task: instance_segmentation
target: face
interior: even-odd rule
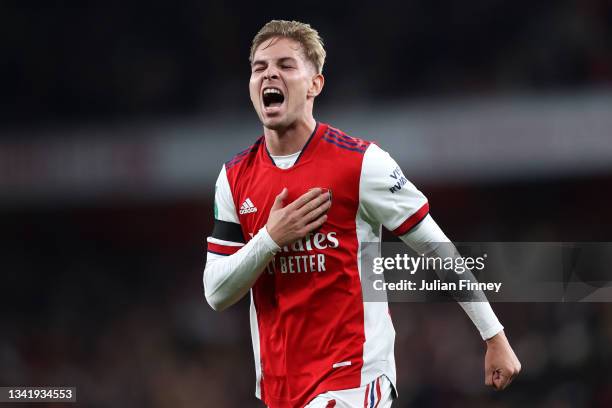
[[[277,37],[265,41],[256,49],[251,66],[251,74],[249,86],[251,101],[261,121],[266,128],[277,130],[286,129],[297,121],[311,117],[314,98],[320,93],[323,85],[323,78],[321,74],[317,74],[313,65],[303,57],[301,44],[291,39]]]

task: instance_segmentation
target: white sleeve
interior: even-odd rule
[[[435,253],[441,243],[450,243],[450,241],[430,215],[427,215],[423,221],[406,234],[399,237],[409,246],[418,253],[422,253],[426,254]],[[483,340],[487,340],[503,330],[502,326],[488,302],[458,302],[477,328]]]
[[[226,256],[208,253],[203,279],[205,296],[209,304],[214,310],[221,311],[235,303],[243,297],[253,285],[265,267],[271,260],[280,248],[270,236],[264,227],[245,245],[232,255]]]
[[[364,155],[360,183],[360,201],[362,210],[366,218],[384,226],[398,236],[406,233],[421,221],[427,214],[429,210],[427,199],[404,175],[401,169],[389,154],[376,145],[371,143]]]
[[[245,295],[255,282],[263,269],[279,249],[264,227],[245,245],[242,232],[236,212],[231,190],[224,166],[215,184],[215,204],[214,208],[215,224],[213,232],[207,239],[208,252],[203,278],[205,297],[213,309],[222,310],[232,305]]]

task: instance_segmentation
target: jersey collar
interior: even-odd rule
[[[300,154],[292,167],[294,167],[309,158],[315,146],[318,142],[321,137],[326,130],[328,126],[324,123],[316,122],[315,128],[302,148]],[[265,142],[265,137],[263,137],[264,144],[262,142],[263,148],[265,151],[266,160],[274,166],[277,167],[269,151]]]

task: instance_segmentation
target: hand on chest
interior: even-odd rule
[[[331,191],[332,205],[328,212],[328,219],[322,229],[332,226],[336,229],[343,226],[354,222],[359,200],[359,179],[342,170],[319,172],[316,166],[303,166],[297,171],[274,171],[275,169],[254,172],[245,179],[236,193],[235,201],[240,223],[244,231],[249,235],[248,239],[266,224],[270,210],[277,195],[286,187],[289,193],[283,205],[288,205],[313,188],[321,188]]]

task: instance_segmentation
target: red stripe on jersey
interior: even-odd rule
[[[377,401],[374,408],[377,408],[380,402],[381,396],[380,381],[380,377],[376,379],[376,389]]]
[[[329,400],[325,408],[332,408],[336,406],[336,400]]]
[[[367,384],[366,390],[365,393],[364,404],[364,408],[366,408],[368,407],[369,393],[370,384]]]
[[[422,220],[428,214],[429,210],[429,205],[427,201],[418,211],[408,218],[398,227],[392,231],[396,236],[400,236],[405,234],[409,231]]]
[[[210,242],[208,242],[208,251],[224,255],[231,255],[238,251],[243,246],[229,246],[217,244]]]

